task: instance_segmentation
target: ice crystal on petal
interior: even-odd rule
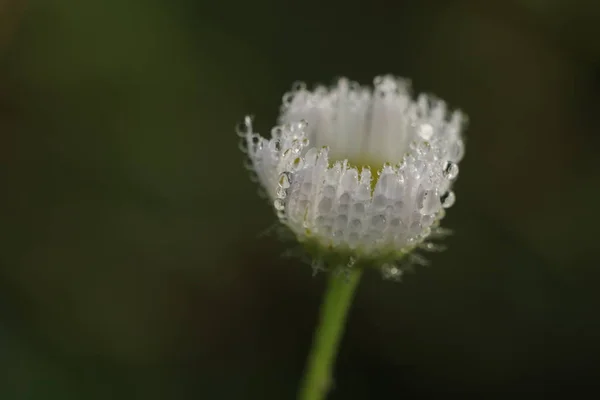
[[[373,89],[343,78],[330,88],[318,86],[312,91],[300,83],[294,85],[293,90],[284,95],[278,125],[272,129],[270,138],[263,138],[252,130],[252,117],[247,117],[237,131],[242,140],[241,148],[249,158],[249,165],[272,203],[279,219],[309,251],[313,250],[313,270],[320,271],[326,263],[349,268],[365,260],[376,263],[387,278],[399,279],[404,270],[396,261],[425,264],[426,260],[414,252],[416,248],[438,252],[442,247],[431,243],[431,239],[448,234],[438,225],[446,210],[456,202],[452,186],[459,172],[458,164],[464,155],[462,132],[465,118],[459,110],[449,113],[444,101],[422,94],[413,100],[409,81],[388,75],[375,77]]]

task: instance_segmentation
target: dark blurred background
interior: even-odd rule
[[[450,393],[493,397],[518,392],[537,397],[593,386],[600,377],[600,266],[597,258],[600,194],[599,139],[600,87],[600,2],[551,0],[460,1],[259,1],[128,0],[82,1],[70,0],[0,0],[0,399],[293,399],[310,344],[326,277],[312,278],[309,266],[280,257],[286,246],[273,237],[258,237],[275,219],[244,170],[233,126],[251,112],[260,131],[268,133],[276,118],[281,96],[295,80],[329,83],[340,74],[368,84],[376,74],[391,73],[412,78],[416,91],[433,92],[470,115],[467,150],[456,189],[458,200],[443,224],[456,234],[447,240],[448,252],[427,256],[433,263],[396,285],[370,272],[360,286],[339,357],[333,399],[439,398]]]

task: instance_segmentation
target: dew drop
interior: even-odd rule
[[[363,214],[365,211],[365,206],[364,204],[359,202],[359,203],[354,204],[354,212],[358,214]]]
[[[281,149],[281,145],[280,140],[276,139],[272,139],[269,143],[269,147],[272,151],[277,152],[279,152]]]
[[[459,168],[457,164],[451,161],[447,161],[444,166],[443,170],[443,174],[446,179],[451,180],[455,179],[457,176],[459,172]]]
[[[286,189],[280,186],[278,186],[276,190],[276,196],[281,199],[283,199],[287,196]]]
[[[350,203],[351,197],[349,193],[348,192],[344,192],[340,197],[339,200],[340,204],[346,204]]]
[[[341,180],[341,186],[347,191],[351,191],[355,189],[358,183],[358,173],[356,169],[352,168],[347,170],[346,171]]]
[[[319,202],[318,209],[319,207],[319,212],[323,213],[327,213],[331,210],[332,206],[332,199],[327,197],[325,197]]]
[[[279,198],[274,201],[274,206],[277,211],[283,211],[285,208],[285,201]]]
[[[238,146],[239,148],[243,153],[247,153],[248,151],[248,144],[246,139],[244,138],[242,138],[239,142]]]
[[[401,200],[397,200],[394,204],[394,210],[397,212],[403,209],[404,207],[404,202]]]
[[[279,177],[278,182],[279,187],[286,189],[290,187],[291,185],[291,174],[288,172],[282,172]]]
[[[354,247],[359,243],[360,239],[360,235],[356,232],[351,232],[348,237],[348,242],[351,247]]]
[[[252,132],[252,116],[247,115],[244,119],[244,121],[237,124],[236,127],[236,133],[241,137],[246,135],[247,134]]]
[[[421,225],[424,226],[430,226],[433,222],[435,219],[435,214],[430,214],[428,215],[423,215],[421,219]]]
[[[357,190],[354,197],[360,200],[368,200],[371,196],[371,194],[370,187],[364,186],[360,186]]]
[[[347,222],[348,222],[348,218],[346,215],[342,214],[336,217],[336,221],[335,222],[336,226],[341,228],[345,226],[346,226]]]
[[[294,124],[294,130],[296,130],[300,131],[300,133],[303,137],[304,133],[303,130],[308,126],[308,122],[304,119],[303,119]]]
[[[448,191],[442,195],[440,200],[441,200],[442,205],[444,208],[448,208],[452,206],[455,202],[456,198],[454,192],[452,191]]]
[[[424,174],[426,170],[427,166],[426,163],[420,160],[415,160],[413,164],[412,165],[412,171],[413,175],[416,179],[420,179]]]
[[[279,139],[282,135],[282,129],[280,126],[276,126],[271,130],[271,134],[272,138],[274,138]]]
[[[417,128],[418,130],[418,134],[422,139],[427,141],[431,139],[434,133],[434,130],[432,125],[428,124],[422,124]]]
[[[373,207],[379,210],[385,208],[386,204],[387,204],[388,200],[386,196],[380,194],[375,196],[372,203]]]
[[[398,267],[396,265],[390,264],[385,264],[381,266],[382,270],[382,274],[385,279],[399,280],[401,278],[402,274],[402,270]]]
[[[372,217],[371,222],[374,228],[378,230],[384,229],[386,222],[385,216],[380,214],[381,215],[376,215]]]
[[[449,155],[451,159],[455,162],[457,162],[461,160],[464,155],[464,143],[461,139],[457,139],[451,146],[449,151]]]
[[[304,162],[302,158],[301,157],[297,157],[292,161],[291,166],[291,168],[295,171],[296,171],[302,168],[304,164]]]
[[[292,91],[297,92],[306,90],[306,85],[304,82],[300,81],[297,81],[292,84]]]
[[[282,158],[287,158],[292,156],[294,152],[293,151],[291,148],[287,148],[282,154]]]
[[[292,103],[294,97],[294,93],[292,92],[287,92],[289,93],[285,93],[282,98],[282,103],[283,101],[284,106],[289,107]]]
[[[417,154],[418,154],[423,157],[428,155],[431,151],[431,146],[429,142],[425,141],[423,141],[418,144],[416,148]]]
[[[396,227],[400,226],[402,222],[400,218],[394,218],[390,220],[390,225],[395,228]]]
[[[332,227],[328,225],[324,225],[326,226],[321,226],[319,230],[320,233],[326,236],[330,236],[332,231]]]
[[[432,214],[438,210],[440,205],[440,199],[433,190],[428,190],[423,192],[420,209],[421,214],[426,215]]]
[[[327,197],[334,197],[335,193],[335,187],[331,185],[328,185],[323,188],[323,195]]]
[[[315,276],[318,272],[325,271],[326,271],[325,263],[320,259],[314,259],[311,261],[311,265],[313,272],[313,276]]]
[[[354,230],[360,230],[362,226],[362,223],[360,219],[353,219],[350,223],[350,228]]]
[[[381,186],[382,191],[385,191],[390,188],[393,188],[395,181],[396,176],[394,174],[388,173],[387,174],[383,174],[379,179],[377,183],[377,184]]]
[[[337,230],[333,232],[334,242],[337,244],[341,243],[343,240],[344,236],[344,232],[341,230]]]
[[[308,164],[312,165],[316,162],[318,151],[313,147],[314,148],[310,148],[305,155],[305,162]]]
[[[243,137],[249,132],[248,129],[247,125],[243,122],[239,122],[241,123],[236,124],[235,130],[238,136]]]

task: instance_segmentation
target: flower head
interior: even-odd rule
[[[309,251],[317,266],[324,262],[329,266],[351,265],[358,261],[382,266],[386,276],[399,277],[403,269],[396,262],[410,258],[419,260],[413,251],[418,247],[432,250],[437,247],[427,241],[442,231],[438,226],[446,211],[455,201],[452,185],[458,174],[458,163],[464,155],[464,144],[461,133],[465,118],[459,110],[449,113],[444,102],[431,96],[419,95],[416,100],[412,100],[409,81],[391,76],[375,77],[373,89],[342,78],[331,88],[320,86],[311,91],[302,84],[296,84],[293,90],[284,95],[278,125],[271,130],[271,138],[263,138],[252,130],[252,119],[248,116],[239,132],[253,170],[273,205],[279,219]]]

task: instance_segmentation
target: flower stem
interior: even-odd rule
[[[298,400],[321,400],[325,399],[333,382],[332,372],[340,341],[344,328],[347,315],[351,305],[354,293],[362,273],[362,268],[356,266],[350,270],[349,275],[331,273],[320,313],[320,321],[313,338],[313,342],[306,369],[303,383],[298,394]]]

